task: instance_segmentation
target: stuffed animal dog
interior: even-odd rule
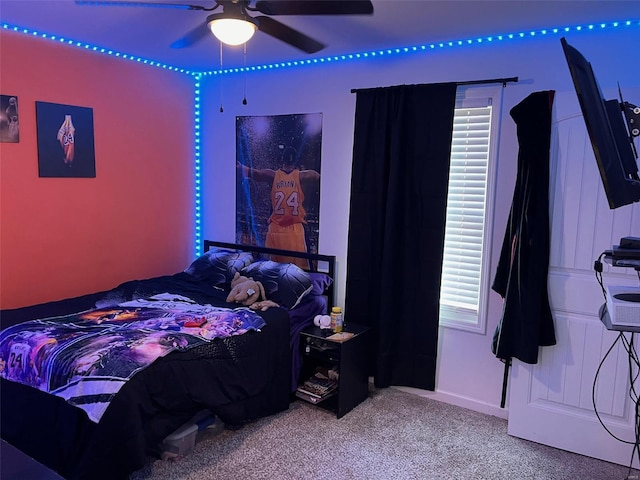
[[[278,307],[278,304],[266,298],[265,290],[261,282],[245,277],[236,272],[231,282],[231,290],[227,298],[227,302],[240,303],[253,309],[264,311],[271,307]]]
[[[250,278],[243,276],[238,272],[236,272],[231,282],[231,290],[227,298],[227,302],[238,303],[248,306],[253,304],[261,299],[266,299],[263,285],[259,282],[257,282]]]

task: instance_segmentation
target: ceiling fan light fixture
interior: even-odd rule
[[[210,15],[208,19],[208,25],[215,37],[225,44],[235,46],[243,44],[252,38],[257,29],[257,25],[254,19],[249,17],[239,18],[231,18],[221,15]]]

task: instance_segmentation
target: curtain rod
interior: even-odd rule
[[[501,83],[505,88],[507,83],[516,82],[520,81],[518,77],[506,77],[504,78],[497,78],[493,79],[477,80],[456,82],[452,82],[459,86],[466,85],[491,84],[497,83]],[[377,88],[383,88],[381,87],[376,87],[372,88],[356,89],[351,89],[351,93],[356,93],[362,91],[373,90]],[[450,83],[448,82],[441,82],[444,83]]]

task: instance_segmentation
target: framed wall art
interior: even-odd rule
[[[96,177],[93,113],[93,108],[75,106],[37,101],[36,106],[36,115],[38,154],[39,177],[83,177],[92,178]]]
[[[19,143],[19,126],[18,103],[17,95],[0,95],[0,142],[9,143]]]

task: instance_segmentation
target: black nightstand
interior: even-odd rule
[[[303,399],[334,412],[339,419],[368,397],[369,390],[368,381],[367,354],[370,328],[351,323],[345,326],[344,332],[354,334],[349,338],[341,341],[337,341],[327,338],[334,334],[331,330],[310,326],[302,330],[300,334],[300,345],[303,356],[303,362],[300,378],[301,384],[319,369],[332,369],[338,373],[337,389],[325,397],[317,399],[307,396]]]

